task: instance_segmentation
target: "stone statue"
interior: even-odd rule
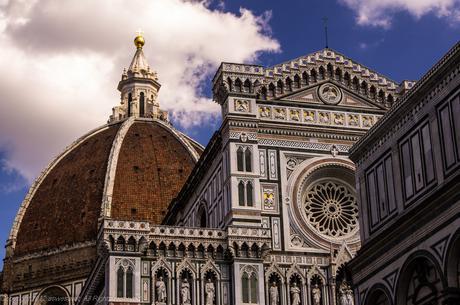
[[[210,278],[209,278],[205,286],[205,296],[206,296],[205,300],[205,304],[208,305],[214,305],[215,292],[215,288],[214,284],[211,280]]]
[[[166,286],[162,276],[160,276],[157,281],[155,287],[156,285],[156,291],[158,304],[165,304],[167,300],[167,295]]]
[[[294,282],[290,289],[291,297],[291,305],[300,305],[301,302],[300,297],[300,291],[299,287],[298,287],[296,282]]]
[[[344,290],[340,289],[340,296],[339,305],[348,305],[348,302],[346,292]]]
[[[354,302],[353,293],[352,289],[348,289],[346,293],[347,301],[347,305],[354,305]]]
[[[181,285],[181,289],[182,305],[189,305],[191,304],[190,291],[190,284],[189,284],[187,279],[186,278],[182,281]]]
[[[347,283],[343,282],[340,286],[339,293],[339,305],[354,305],[353,291]]]
[[[318,285],[319,284],[315,284],[313,288],[312,287],[312,291],[313,305],[320,305],[321,297],[321,291]]]
[[[276,282],[272,282],[272,285],[269,290],[270,301],[270,305],[279,305],[279,295],[278,288]]]

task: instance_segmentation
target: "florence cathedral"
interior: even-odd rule
[[[159,102],[160,78],[144,56],[144,38],[138,35],[134,41],[136,49],[129,67],[123,71],[118,86],[121,101],[113,108],[108,123],[92,130],[68,146],[41,174],[30,188],[18,211],[7,242],[1,285],[3,305],[84,305],[88,304],[203,305],[351,305],[442,304],[417,302],[419,291],[425,297],[437,288],[437,296],[445,292],[444,269],[430,256],[414,257],[414,262],[421,262],[421,269],[394,253],[402,241],[393,236],[406,207],[447,183],[443,168],[455,177],[460,165],[460,125],[452,119],[448,125],[434,123],[435,114],[453,117],[460,115],[458,99],[446,102],[431,116],[415,112],[405,101],[423,102],[425,106],[412,106],[419,112],[428,107],[424,95],[434,98],[446,90],[435,86],[445,80],[431,71],[419,82],[405,81],[398,83],[329,48],[269,67],[225,62],[219,66],[212,81],[213,100],[221,106],[222,123],[205,147],[172,126],[167,111],[162,110]],[[450,158],[449,167],[433,157],[427,143],[430,121],[434,129],[441,128],[454,144],[438,150]],[[452,239],[444,237],[443,257],[456,257],[455,269],[450,275],[453,287],[458,287],[460,240],[458,232],[454,246],[448,246]],[[449,80],[459,85],[459,46],[450,55],[455,61],[439,63],[457,72]],[[400,148],[404,159],[424,155],[406,166],[400,179],[396,156]],[[400,228],[424,238],[435,236],[406,225]],[[410,297],[394,299],[395,291],[403,296],[398,280],[410,291]],[[395,125],[405,139],[392,141]],[[411,213],[412,222],[428,221],[419,215]],[[440,163],[430,167],[427,156]],[[445,191],[443,198],[454,198],[454,194]],[[454,218],[447,231],[459,223]],[[441,251],[435,242],[431,252]],[[411,282],[427,284],[420,289]],[[458,204],[450,212],[459,214]],[[414,128],[414,117],[421,121]],[[454,187],[455,179],[444,190]],[[385,249],[395,249],[386,256]],[[401,178],[406,188],[401,191]]]

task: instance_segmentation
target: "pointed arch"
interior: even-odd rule
[[[132,298],[134,289],[133,270],[132,266],[129,266],[126,272],[126,297],[128,298]]]
[[[318,78],[318,72],[313,68],[312,70],[311,68],[310,74],[310,78],[312,82],[317,82]]]
[[[359,84],[359,79],[355,76],[354,78],[353,76],[352,85],[352,89],[357,91],[359,90],[360,82]]]
[[[327,77],[329,78],[333,78],[334,76],[334,68],[331,63],[328,63],[327,66]]]
[[[280,95],[284,94],[284,85],[282,81],[280,80],[278,80],[277,83],[277,93]]]
[[[318,70],[318,79],[320,80],[324,80],[326,77],[326,71],[323,66],[320,66]]]
[[[144,92],[142,92],[140,93],[139,104],[139,113],[140,117],[144,117],[145,115],[145,96]]]
[[[293,88],[296,89],[300,89],[301,87],[301,79],[298,74],[295,74],[293,80]]]
[[[124,279],[125,273],[123,268],[121,265],[118,267],[117,274],[117,297],[120,298],[124,297],[124,289],[125,291],[124,284]]]
[[[345,72],[344,77],[344,82],[345,86],[350,87],[351,85],[351,77],[349,73],[347,72]]]
[[[116,247],[116,251],[124,251],[125,249],[125,243],[126,243],[124,238],[122,237],[124,236],[120,236],[117,238]]]
[[[227,81],[228,91],[231,92],[233,91],[233,82],[231,78],[229,77],[228,76]]]
[[[128,117],[132,116],[131,115],[131,106],[132,98],[132,94],[130,91],[128,94]]]
[[[342,82],[342,70],[340,68],[336,68],[335,73],[335,80],[339,82]]]
[[[234,91],[238,93],[241,93],[243,89],[242,88],[242,82],[238,77],[235,81],[234,86]]]
[[[134,237],[132,235],[128,240],[126,244],[126,248],[125,250],[133,252],[136,250],[136,241]]]
[[[251,181],[248,181],[246,187],[246,205],[250,207],[254,206],[253,195],[253,190],[254,188]]]
[[[260,92],[261,92],[260,98],[264,100],[268,99],[267,98],[267,90],[266,86],[264,86],[262,87]]]
[[[246,79],[243,85],[244,92],[247,93],[252,93],[252,87],[251,83],[249,79]]]
[[[239,146],[237,150],[237,170],[240,171],[244,171],[244,150],[242,146]]]
[[[287,77],[285,82],[286,84],[286,91],[288,92],[292,92],[293,90],[293,82],[290,77]]]
[[[366,81],[363,81],[361,84],[361,92],[362,94],[367,96],[368,94],[368,85]]]
[[[394,104],[394,99],[393,95],[389,94],[387,98],[387,102],[390,107]]]
[[[309,83],[309,76],[307,72],[308,71],[304,71],[302,74],[302,86],[307,86]]]
[[[252,170],[252,152],[250,148],[248,147],[247,147],[244,153],[244,157],[245,169],[246,172],[251,172]]]
[[[276,88],[274,84],[272,83],[270,83],[268,89],[268,95],[270,98],[274,98],[276,95]]]
[[[373,85],[372,84],[369,90],[369,97],[374,100],[377,98],[377,90],[375,86]]]
[[[238,184],[238,198],[239,206],[244,206],[245,204],[245,186],[243,181],[240,181]]]

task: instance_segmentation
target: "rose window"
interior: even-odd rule
[[[355,230],[358,224],[358,208],[355,195],[349,188],[342,184],[330,181],[324,181],[312,185],[308,188],[304,204],[305,212],[308,222],[318,231],[323,234],[334,237],[339,237],[347,235]]]

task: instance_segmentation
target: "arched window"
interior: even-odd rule
[[[145,99],[144,94],[142,91],[140,94],[140,103],[139,107],[140,111],[140,116],[143,117],[145,116]]]
[[[126,297],[128,298],[132,298],[133,296],[133,272],[132,267],[129,267],[126,273]]]
[[[128,117],[132,116],[131,115],[131,107],[132,97],[132,93],[129,93],[128,96]]]
[[[253,274],[250,278],[250,294],[251,298],[250,299],[252,304],[257,304],[258,300],[257,290],[258,282],[257,278],[255,274]]]
[[[250,149],[248,148],[246,148],[245,153],[245,169],[247,172],[251,172],[252,170],[252,154]]]
[[[258,281],[256,273],[252,272],[251,274],[244,272],[241,279],[242,295],[242,302],[245,304],[258,304]]]
[[[248,206],[253,206],[253,187],[251,182],[247,182],[246,189],[246,199],[247,197],[246,204]]]
[[[240,207],[245,205],[245,189],[244,182],[242,181],[240,181],[238,185],[238,199]]]
[[[251,172],[252,170],[252,153],[249,147],[244,146],[240,146],[237,150],[237,169],[238,171],[242,171]]]
[[[117,273],[117,297],[121,298],[124,297],[124,271],[122,266],[119,266]]]
[[[237,170],[239,171],[243,171],[244,169],[244,154],[243,147],[239,147],[237,150]]]
[[[244,273],[242,277],[242,297],[243,303],[249,303],[250,298],[249,287],[249,277],[247,273]]]

